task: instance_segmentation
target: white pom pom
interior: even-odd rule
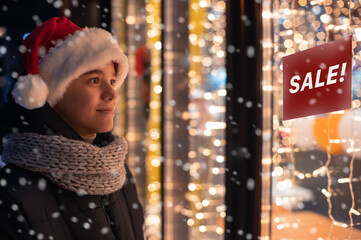
[[[43,80],[39,75],[29,74],[25,76],[20,76],[12,92],[12,95],[16,103],[27,109],[31,110],[33,109],[42,107],[45,103],[49,92],[47,84]]]

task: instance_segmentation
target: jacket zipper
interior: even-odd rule
[[[112,232],[113,240],[116,240],[114,230],[113,232],[113,228],[108,214],[105,208],[104,201],[105,197],[103,196],[99,196],[100,202],[104,213],[107,219],[108,223],[110,227],[110,231]]]

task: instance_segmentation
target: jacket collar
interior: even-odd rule
[[[77,140],[82,140],[78,133],[77,133],[64,121],[48,103],[46,103],[43,107],[36,109],[32,110],[33,113],[39,122],[38,124],[43,124],[46,129],[46,132],[40,134],[47,134],[45,135],[53,134],[60,135],[70,139]]]

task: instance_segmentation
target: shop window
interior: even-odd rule
[[[360,137],[360,66],[360,18],[361,6],[359,1],[306,1],[277,0],[273,1],[263,1],[263,41],[263,77],[264,125],[263,156],[262,165],[263,169],[262,204],[262,235],[264,239],[344,239],[361,239],[361,196],[359,192],[361,172]],[[340,38],[351,34],[353,41],[352,109],[285,121],[282,117],[282,58],[287,55],[299,52]]]

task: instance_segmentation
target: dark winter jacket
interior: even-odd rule
[[[45,178],[42,174],[29,171],[10,164],[0,169],[0,240],[7,239],[17,239],[21,240],[34,239],[74,240],[109,239],[136,240],[143,239],[143,210],[138,200],[133,178],[127,167],[127,181],[121,189],[111,194],[103,196],[85,195],[81,196],[76,193],[61,188]],[[33,132],[42,134],[61,135],[70,139],[81,140],[80,136],[67,125],[55,111],[48,105],[35,110],[27,110],[13,103],[9,103],[0,107],[0,137],[9,132]],[[104,134],[98,134],[93,144],[100,146],[105,146],[112,140],[112,136],[109,132]]]

